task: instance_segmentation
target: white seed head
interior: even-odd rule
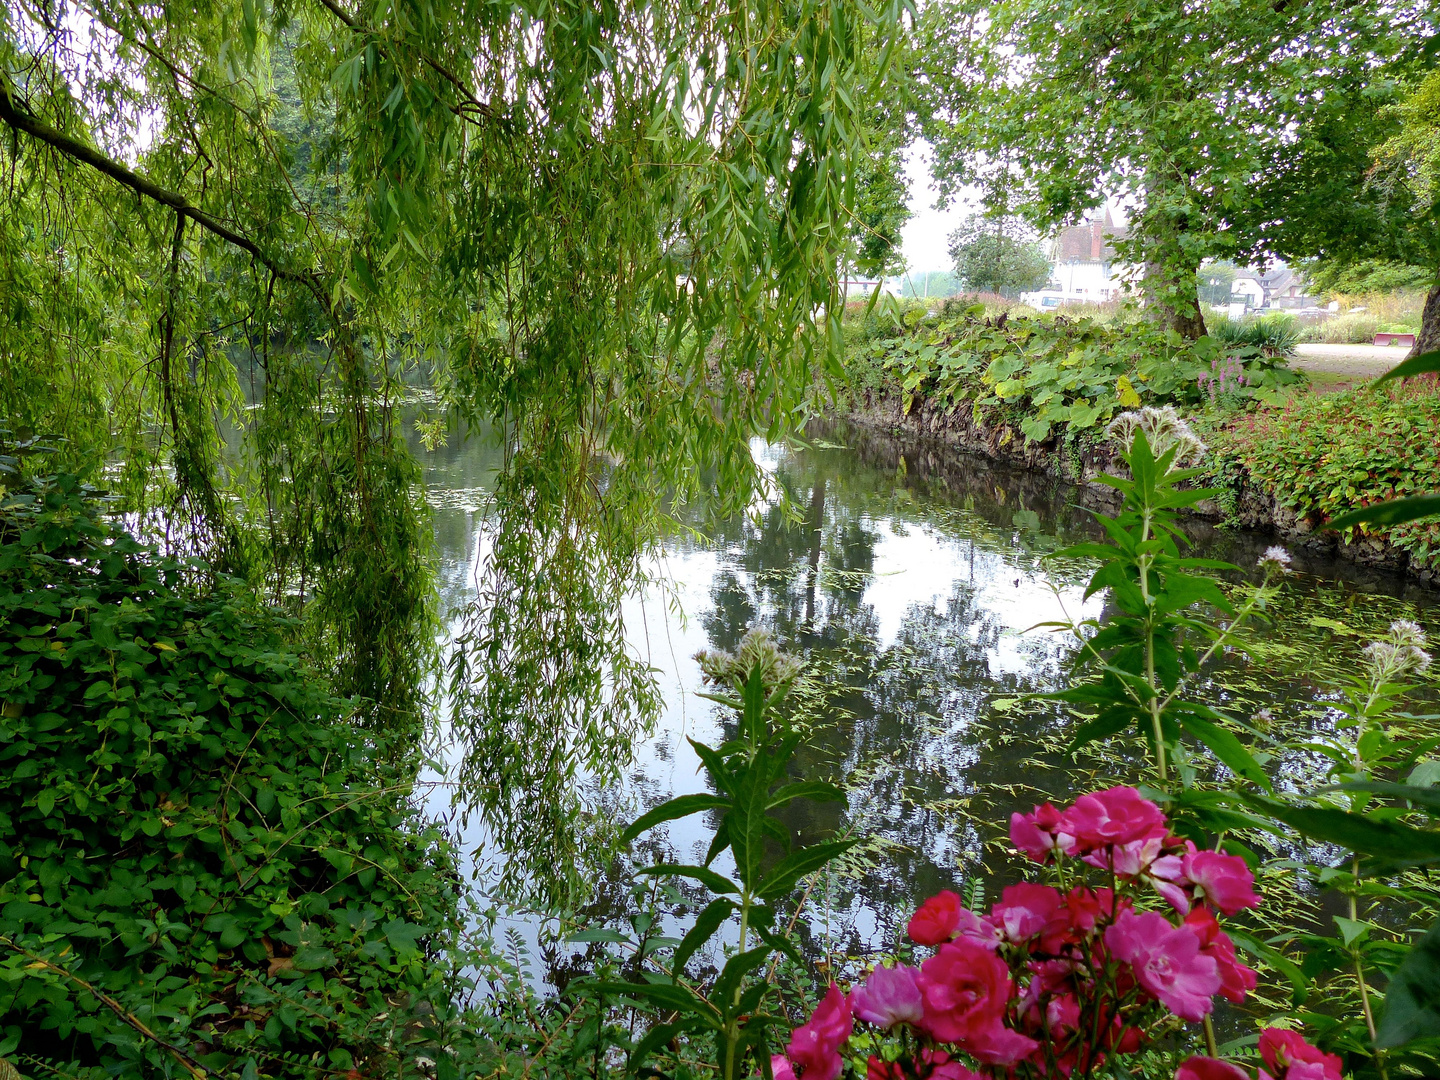
[[[1265,550],[1257,561],[1258,568],[1269,572],[1290,573],[1292,560],[1290,553],[1284,548],[1278,545],[1272,545]]]
[[[1158,458],[1174,448],[1176,452],[1173,461],[1174,465],[1181,466],[1188,462],[1199,462],[1208,449],[1171,405],[1125,412],[1116,416],[1107,428],[1107,432],[1121,443],[1127,453],[1131,451],[1137,432],[1143,432],[1154,456]]]
[[[756,627],[747,632],[734,653],[723,650],[703,650],[694,655],[708,683],[719,685],[737,685],[743,683],[758,666],[763,683],[769,688],[789,683],[799,675],[804,665],[801,659],[783,652],[767,629]]]
[[[1363,655],[1373,677],[1380,681],[1389,681],[1424,672],[1430,667],[1432,657],[1424,648],[1428,640],[1423,629],[1412,620],[1397,620],[1391,624],[1385,640],[1374,642],[1365,648]]]
[[[1390,625],[1389,629],[1391,638],[1397,645],[1410,646],[1423,649],[1428,643],[1426,633],[1420,625],[1411,620],[1395,620]]]

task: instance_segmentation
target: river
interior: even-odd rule
[[[625,612],[630,645],[655,668],[663,704],[652,732],[621,770],[622,782],[590,794],[599,813],[631,815],[671,795],[706,789],[689,739],[720,742],[725,711],[702,698],[697,650],[733,647],[750,626],[764,625],[808,661],[815,685],[802,768],[846,784],[849,802],[795,811],[787,821],[808,842],[843,828],[864,840],[848,873],[823,880],[810,900],[812,952],[862,954],[894,940],[915,902],[941,888],[982,883],[993,894],[1014,870],[1002,851],[1009,814],[1045,798],[1068,799],[1088,788],[1095,773],[1139,776],[1140,750],[1122,743],[1073,761],[1059,753],[1072,722],[1058,706],[1018,700],[1020,694],[1060,686],[1072,646],[1069,637],[1032,627],[1061,617],[1101,613],[1101,598],[1081,602],[1089,567],[1049,557],[1063,545],[1098,533],[1077,488],[955,452],[840,425],[801,445],[753,447],[774,485],[787,491],[802,520],[787,519],[773,499],[704,540],[677,532],[650,565],[659,583],[636,593]],[[1369,637],[1400,616],[1434,623],[1433,594],[1403,577],[1297,551],[1289,592],[1249,638],[1250,655],[1230,654],[1224,688],[1212,687],[1210,700],[1278,739],[1334,721],[1325,703]],[[476,438],[416,453],[425,462],[446,611],[458,612],[475,597],[487,495],[500,458],[493,444]],[[1251,568],[1272,537],[1193,524],[1197,552]],[[552,982],[583,961],[576,951],[545,938],[538,915],[507,916]],[[702,815],[668,827],[654,853],[700,862],[711,832]],[[633,904],[623,863],[599,882],[587,915],[610,919]],[[480,830],[454,821],[483,898],[502,853],[488,847]],[[1283,784],[1302,787],[1316,780],[1314,760],[1277,749],[1273,767]],[[447,814],[450,788],[435,787],[429,805]]]

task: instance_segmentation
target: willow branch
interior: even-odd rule
[[[463,101],[464,106],[451,108],[457,115],[464,117],[464,107],[469,107],[488,119],[494,119],[497,113],[490,104],[477,98],[467,84],[442,64],[425,53],[417,50],[417,54],[423,62],[453,86]],[[341,7],[336,0],[318,0],[321,4],[348,28],[355,32],[378,38],[377,34],[362,25]],[[377,43],[383,53],[385,48]]]
[[[331,306],[315,274],[293,270],[282,265],[255,240],[243,234],[191,203],[182,195],[164,188],[82,141],[59,130],[33,114],[15,98],[8,80],[0,78],[0,121],[75,160],[88,165],[145,198],[173,209],[177,214],[188,218],[207,231],[248,253],[278,277],[304,285],[314,296],[324,310],[333,317]]]
[[[9,938],[0,936],[0,943],[33,961],[26,968],[42,968],[74,982],[84,989],[110,1010],[123,1022],[144,1037],[151,1040],[169,1053],[186,1071],[195,1080],[206,1080],[210,1073],[182,1049],[159,1036],[131,1012],[125,1009],[118,1001],[95,986],[67,969],[19,945]]]

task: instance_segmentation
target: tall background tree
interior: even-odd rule
[[[949,237],[949,250],[960,289],[971,292],[992,292],[1012,299],[1023,292],[1042,288],[1050,278],[1051,264],[1032,230],[1027,229],[1022,221],[1012,216],[975,213],[968,217]]]
[[[460,781],[500,841],[560,840],[579,811],[563,782],[576,769],[611,764],[654,703],[647,668],[625,649],[619,602],[677,501],[711,500],[719,510],[743,506],[761,481],[747,449],[754,432],[779,433],[839,335],[838,291],[865,144],[857,102],[888,91],[867,37],[894,37],[906,7],[898,0],[867,16],[849,0],[477,3],[472,0],[213,0],[197,5],[5,0],[0,19],[0,406],[4,427],[56,434],[70,467],[110,467],[131,507],[174,545],[203,552],[304,616],[309,643],[376,726],[418,731],[428,717],[422,691],[434,674],[435,600],[420,476],[404,437],[413,422],[435,437],[492,429],[507,449],[492,508],[482,598],[467,613],[449,684],[455,728],[469,746]],[[564,865],[565,851],[550,856],[516,872]]]
[[[1014,208],[1041,229],[1073,221],[1109,196],[1120,198],[1129,213],[1129,239],[1117,245],[1123,258],[1141,271],[1150,308],[1176,331],[1193,338],[1205,331],[1196,296],[1196,270],[1205,259],[1227,258],[1243,263],[1264,257],[1262,224],[1270,215],[1257,211],[1264,170],[1327,103],[1331,89],[1359,79],[1434,33],[1427,4],[1414,0],[1358,5],[1342,2],[1252,4],[1236,0],[1100,0],[941,0],[927,7],[922,25],[927,133],[937,147],[937,173],[949,187],[979,181],[1008,188]]]
[[[1431,37],[1379,69],[1339,86],[1296,134],[1293,146],[1273,158],[1259,187],[1261,212],[1251,227],[1263,234],[1265,247],[1285,257],[1318,259],[1317,284],[1337,290],[1419,286],[1428,290],[1413,356],[1440,348],[1440,73],[1434,66],[1440,51],[1440,38]]]

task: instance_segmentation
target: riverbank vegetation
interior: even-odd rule
[[[310,1080],[988,1080],[1081,1075],[1290,1080],[1425,1076],[1439,1070],[1437,751],[1426,634],[1417,622],[1309,612],[1337,659],[1293,709],[1286,680],[1253,667],[1286,649],[1258,629],[1290,599],[1287,551],[1236,565],[1184,551],[1180,511],[1254,483],[1312,523],[1440,481],[1433,384],[1312,396],[1284,361],[1296,335],[1287,319],[1205,323],[1195,284],[1202,260],[1326,256],[1337,287],[1406,274],[1424,289],[1421,346],[1439,333],[1434,30],[1423,3],[1224,6],[1109,0],[1060,17],[1052,0],[733,0],[133,4],[5,0],[0,38],[0,1080]],[[1015,549],[1063,616],[1024,641],[978,609],[975,535],[953,596],[924,595],[882,657],[883,612],[859,602],[879,563],[865,511],[827,532],[825,474],[802,492],[754,446],[785,447],[814,415],[871,399],[964,424],[1111,488],[1119,510],[1078,546],[1044,536],[1029,505],[985,525],[1006,597],[1027,611]],[[966,285],[1009,294],[1043,279],[1034,236],[1119,197],[1134,209],[1122,254],[1140,271],[1145,301],[1041,317],[1010,303],[846,306],[850,284],[900,267],[906,145],[931,137],[942,189],[982,183],[986,210],[959,240]],[[667,708],[632,614],[663,537],[759,529],[771,545],[740,557],[756,595],[716,586],[701,659],[715,738],[676,726],[657,756],[700,763],[695,789],[680,793],[626,773]],[[483,432],[496,450],[463,555],[440,567],[423,456]],[[901,777],[924,734],[947,723],[1016,750],[983,786],[940,740],[919,785]],[[880,880],[864,947],[830,934],[835,890]],[[899,738],[820,745],[885,695]],[[1408,521],[1390,534],[1418,567],[1437,559],[1436,527]],[[916,851],[937,832],[959,838],[939,863]]]
[[[1281,315],[1243,323],[1212,319],[1215,335],[1193,343],[1143,321],[1021,314],[988,314],[974,305],[955,316],[914,306],[890,316],[857,313],[847,328],[849,379],[841,407],[861,411],[883,401],[895,402],[900,416],[917,412],[954,418],[1072,463],[1058,472],[1079,480],[1087,474],[1077,464],[1115,414],[1142,405],[1171,405],[1191,416],[1210,447],[1209,474],[1227,492],[1222,502],[1233,513],[1238,500],[1249,497],[1287,512],[1299,532],[1322,532],[1328,519],[1348,510],[1440,489],[1440,463],[1436,457],[1437,399],[1432,377],[1379,387],[1361,383],[1324,394],[1283,363],[1299,332],[1294,320]],[[1435,568],[1439,535],[1432,521],[1366,525],[1341,539],[1352,544],[1372,536],[1390,547],[1390,560],[1423,572]]]

